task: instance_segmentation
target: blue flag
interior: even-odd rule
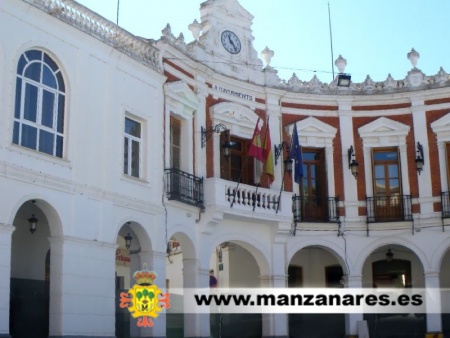
[[[294,172],[295,170],[294,181],[298,184],[300,184],[303,177],[304,176],[303,169],[302,150],[300,145],[299,142],[296,124],[294,124],[294,126],[291,143],[290,156],[294,161]]]

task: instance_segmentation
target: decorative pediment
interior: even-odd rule
[[[433,131],[437,136],[438,140],[438,142],[446,142],[450,141],[450,113],[449,113],[437,120],[430,124]]]
[[[331,145],[333,140],[336,135],[337,130],[336,128],[313,117],[309,117],[296,123],[299,139],[299,141],[302,146],[317,147],[321,147]],[[288,132],[291,136],[295,124],[293,124],[287,127]]]
[[[366,147],[394,146],[405,145],[406,143],[406,137],[409,132],[410,128],[409,126],[399,122],[389,119],[385,117],[381,117],[376,120],[369,123],[359,128],[358,131],[360,135],[363,140],[363,145]]]
[[[410,127],[402,123],[389,119],[385,117],[381,117],[376,120],[369,123],[359,128],[358,131],[361,137],[368,137],[397,136],[405,136],[409,133]]]
[[[224,103],[219,103],[211,107],[210,111],[210,115],[213,121],[213,124],[223,123],[231,132],[231,134],[244,138],[251,138],[258,118],[258,115],[252,110],[247,107],[231,102],[222,102]]]
[[[198,110],[199,101],[196,95],[187,84],[186,82],[182,81],[176,81],[178,82],[173,82],[165,84],[166,90],[166,98],[172,101],[172,104],[181,104],[187,107],[191,110]]]

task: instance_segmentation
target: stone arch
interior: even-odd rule
[[[209,245],[204,247],[203,251],[202,260],[202,267],[207,268],[209,264],[209,260],[210,254],[214,252],[216,247],[221,244],[227,242],[235,243],[243,248],[249,252],[253,257],[256,261],[260,270],[260,275],[270,275],[271,273],[270,257],[265,253],[268,251],[263,249],[267,247],[262,243],[257,241],[256,238],[247,235],[239,234],[239,236],[234,236],[229,234],[225,234],[215,239],[210,241],[209,240]]]
[[[13,224],[15,218],[19,210],[26,202],[34,200],[37,207],[41,209],[47,219],[51,237],[63,237],[64,233],[63,228],[63,223],[60,215],[56,208],[53,206],[57,204],[57,201],[53,201],[51,196],[47,196],[42,194],[30,194],[21,197],[17,200],[14,203],[11,207],[11,212],[9,216],[8,223]]]
[[[365,263],[370,255],[379,248],[384,247],[382,246],[397,245],[402,246],[410,250],[418,257],[424,271],[430,266],[429,261],[425,254],[420,247],[409,241],[403,238],[397,237],[386,237],[375,241],[365,246],[364,251],[360,252],[354,265],[355,270],[358,274],[362,274],[362,270]]]
[[[353,266],[353,262],[349,259],[345,259],[345,253],[344,249],[338,246],[334,242],[324,239],[320,239],[316,238],[306,242],[301,242],[303,243],[295,242],[291,243],[287,248],[285,272],[287,270],[292,259],[297,252],[308,247],[314,247],[322,249],[326,251],[336,258],[343,270],[345,276],[354,271]]]

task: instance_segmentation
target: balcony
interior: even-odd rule
[[[173,200],[177,201],[204,209],[204,202],[203,179],[182,171],[176,168],[165,169],[166,177],[166,191],[168,200]]]
[[[292,198],[292,209],[294,217],[294,222],[298,223],[303,222],[337,222],[339,215],[337,206],[339,199],[336,197],[329,197],[307,196],[294,195]]]
[[[448,191],[446,192],[441,192],[441,197],[442,219],[446,218],[450,218],[450,192]]]
[[[291,193],[282,191],[280,195],[279,189],[269,189],[243,184],[238,184],[234,182],[217,178],[209,178],[205,180],[205,194],[207,206],[211,206],[227,214],[230,214],[275,221],[292,222],[291,205]]]
[[[411,201],[411,195],[396,195],[392,196],[382,196],[366,197],[367,217],[367,223],[382,222],[388,222],[411,221],[413,220],[412,216]]]

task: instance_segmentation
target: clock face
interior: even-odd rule
[[[241,43],[239,39],[236,34],[228,30],[226,30],[222,32],[221,37],[221,41],[223,46],[229,53],[234,54],[238,54],[241,50]]]

